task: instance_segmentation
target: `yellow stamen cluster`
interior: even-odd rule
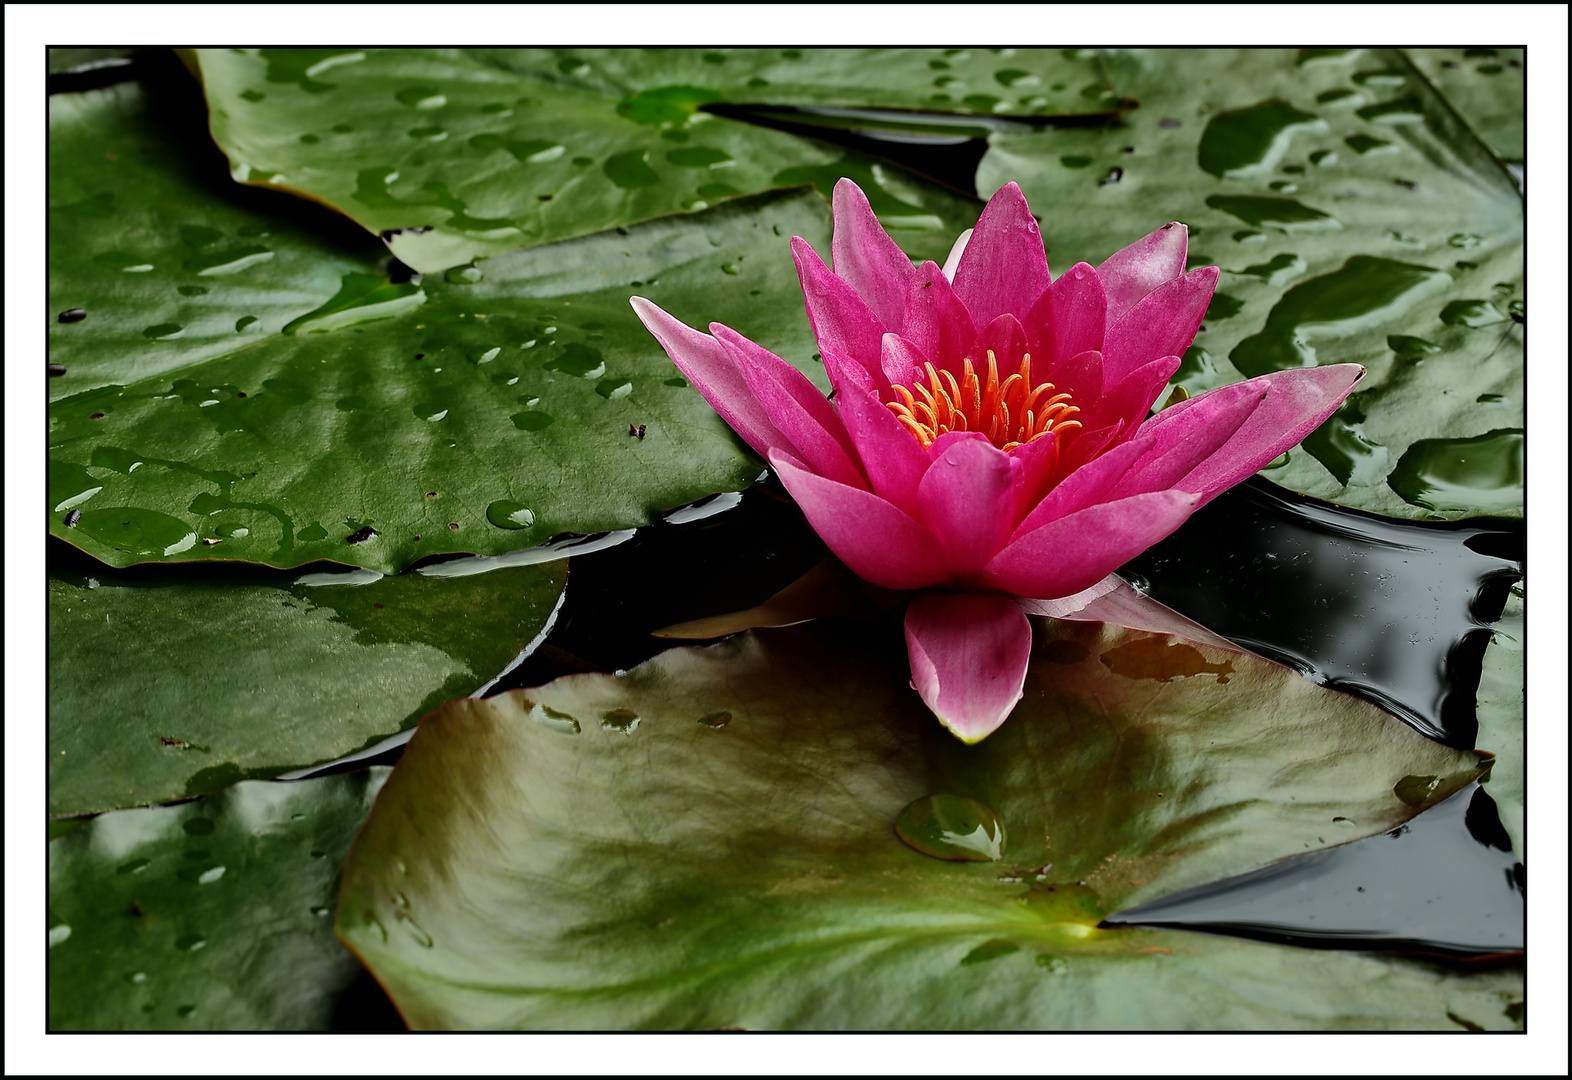
[[[1007,451],[1051,432],[1060,432],[1083,426],[1072,418],[1079,411],[1067,393],[1056,393],[1053,383],[1044,382],[1032,387],[1030,354],[1023,354],[1018,371],[1000,383],[994,350],[988,350],[986,377],[979,376],[970,358],[964,359],[959,380],[949,371],[937,371],[931,361],[925,364],[928,386],[919,381],[910,388],[898,385],[892,387],[899,400],[886,403],[900,421],[926,449],[939,436],[952,431],[980,431],[997,447]]]

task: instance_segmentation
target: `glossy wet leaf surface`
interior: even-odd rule
[[[162,375],[244,349],[332,297],[345,273],[380,273],[385,256],[374,243],[337,228],[325,235],[265,209],[269,200],[240,190],[222,175],[222,163],[193,117],[192,102],[177,103],[136,81],[99,89],[50,96],[49,211],[49,361],[66,369],[48,381],[51,399]]]
[[[646,295],[694,324],[720,319],[774,349],[823,383],[787,247],[794,233],[828,248],[828,207],[806,189],[730,203],[715,210],[484,261],[471,274],[428,277],[418,287],[381,285],[360,272],[345,275],[321,323],[259,336],[249,346],[158,376],[59,399],[51,411],[51,532],[110,564],[225,557],[289,567],[324,558],[387,572],[440,552],[497,554],[542,544],[561,531],[588,533],[649,523],[659,511],[749,483],[761,468],[698,393],[688,386],[627,304],[629,295]],[[333,317],[358,312],[371,321],[350,324]],[[227,523],[248,531],[222,534]]]
[[[792,183],[791,170],[828,168],[843,155],[823,143],[698,111],[713,102],[764,99],[779,103],[909,103],[916,87],[946,76],[915,51],[816,50],[789,60],[777,50],[694,51],[556,50],[203,49],[195,51],[218,140],[237,180],[295,192],[332,205],[386,239],[399,259],[423,272],[440,271],[488,256],[683,212]],[[998,70],[1013,72],[1017,88],[1058,85],[1064,111],[1089,111],[1080,86],[1096,76],[1092,61],[1045,54],[1032,58],[1038,74],[994,57]],[[936,235],[945,223],[892,194],[880,216]],[[1006,100],[993,94],[983,112],[1050,109],[1050,99],[1035,91]],[[931,51],[944,70],[990,65],[978,57],[948,61]]]
[[[879,645],[898,645],[898,634],[823,624],[746,635],[707,650],[672,650],[621,678],[590,675],[447,709],[421,729],[352,853],[337,925],[415,1027],[672,1028],[1455,1028],[1448,1011],[1480,1026],[1507,1027],[1519,980],[1511,973],[1468,976],[1362,955],[1318,953],[1165,932],[1096,929],[1101,918],[1131,904],[1390,828],[1478,776],[1481,757],[1438,746],[1369,706],[1248,656],[1097,625],[1041,624],[1025,701],[1001,730],[976,748],[959,745],[927,716]],[[971,798],[995,814],[1004,838],[1000,861],[953,861],[920,853],[895,835],[902,808],[933,794]],[[638,715],[636,731],[608,730],[603,716]],[[1333,832],[1335,816],[1358,822],[1350,836]]]
[[[342,860],[388,770],[379,769],[293,784],[243,783],[207,800],[104,814],[49,845],[49,969],[48,1027],[54,1031],[261,1031],[325,1029],[331,1019],[336,994],[355,979],[359,966],[334,938],[331,918]]]
[[[1489,745],[1498,756],[1482,785],[1494,801],[1516,858],[1526,863],[1524,823],[1525,814],[1526,748],[1526,703],[1525,699],[1526,649],[1525,588],[1521,585],[1514,588],[1484,654],[1477,698],[1480,746]]]
[[[1081,258],[1095,265],[1124,244],[1171,219],[1191,226],[1190,265],[1218,264],[1224,270],[1213,307],[1175,380],[1192,392],[1285,368],[1356,361],[1370,370],[1361,388],[1329,422],[1266,475],[1287,487],[1356,508],[1417,519],[1521,513],[1523,397],[1523,223],[1521,198],[1508,171],[1402,52],[1375,50],[1271,50],[1215,51],[1153,50],[1113,54],[1110,77],[1145,103],[1114,128],[995,133],[978,173],[979,193],[1017,180],[1034,206],[1053,207],[1042,223],[1051,266],[1061,272]],[[1205,81],[1192,77],[1199,63],[1210,73]]]
[[[60,558],[49,576],[49,812],[72,814],[151,804],[219,791],[240,780],[269,777],[350,754],[412,725],[429,710],[473,692],[501,672],[544,627],[565,586],[565,561],[456,578],[411,574],[382,578],[368,572],[330,568],[306,574],[233,565],[109,569],[78,559]]]
[[[1525,155],[1525,49],[1476,47],[1472,48],[1419,48],[1405,50],[1415,64],[1490,148],[1505,161],[1522,162]]]

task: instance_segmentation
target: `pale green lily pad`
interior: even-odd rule
[[[237,191],[225,177],[200,125],[201,109],[181,106],[132,82],[90,91],[49,96],[49,360],[66,371],[48,380],[51,399],[157,376],[245,348],[330,299],[347,273],[379,273],[386,254],[345,228],[323,237],[294,220],[261,211],[255,193]],[[336,244],[347,233],[353,248]],[[316,215],[334,225],[332,216],[319,210]]]
[[[630,295],[645,295],[697,326],[720,320],[774,349],[828,387],[807,324],[788,243],[795,233],[828,248],[829,212],[822,199],[806,190],[733,201],[723,207],[482,262],[467,272],[396,287],[347,273],[340,294],[363,304],[339,311],[324,297],[321,319],[168,373],[57,400],[51,412],[51,532],[110,564],[225,557],[288,567],[324,558],[389,572],[436,553],[495,554],[538,545],[565,531],[587,533],[649,524],[662,510],[752,482],[761,467],[676,369],[628,306]],[[356,311],[374,321],[315,332],[325,322]],[[247,528],[215,548],[204,545],[226,521]],[[644,438],[629,437],[630,424],[645,427]]]
[[[546,625],[566,585],[566,563],[556,562],[453,579],[411,574],[384,578],[367,571],[305,574],[231,565],[112,570],[79,561],[49,577],[49,812],[75,814],[158,803],[219,791],[240,780],[271,777],[356,752],[415,724],[427,712],[476,690],[503,670]]]
[[[1525,48],[1418,48],[1406,50],[1411,59],[1496,154],[1505,161],[1523,162],[1526,149],[1525,126]]]
[[[333,937],[330,918],[343,857],[389,770],[380,768],[293,784],[246,783],[198,803],[110,812],[49,845],[48,1024],[51,1031],[249,1031],[322,1030],[329,1026],[337,993],[353,981],[360,967]]]
[[[1360,390],[1325,427],[1268,474],[1278,484],[1348,506],[1393,516],[1426,519],[1521,513],[1523,416],[1523,217],[1521,197],[1504,167],[1400,51],[1346,50],[1327,56],[1254,49],[1122,51],[1109,59],[1113,79],[1145,103],[1116,128],[995,134],[977,175],[981,193],[1017,180],[1042,218],[1050,264],[1059,272],[1081,259],[1094,263],[1172,219],[1191,226],[1191,266],[1217,264],[1224,269],[1212,310],[1175,380],[1193,393],[1282,368],[1352,362],[1370,370]],[[1199,63],[1210,73],[1204,83],[1192,76]]]
[[[750,79],[768,78],[775,69],[804,71],[773,100],[796,101],[834,70],[850,78],[847,88],[813,91],[814,100],[911,101],[911,94],[880,89],[881,61],[857,51],[822,51],[804,67],[765,49],[752,58],[672,49],[651,57],[632,50],[601,50],[589,61],[548,50],[200,49],[194,56],[211,107],[214,138],[229,156],[235,180],[300,194],[335,207],[386,239],[399,259],[423,272],[441,271],[480,258],[703,207],[800,181],[780,178],[784,169],[829,167],[843,155],[822,143],[697,111],[701,104],[751,95]],[[926,68],[927,58],[905,51],[883,51],[882,68]],[[930,218],[921,227],[954,237],[948,222]],[[1082,71],[1089,61],[1060,61]]]
[[[943,730],[909,689],[898,631],[819,624],[747,634],[708,649],[673,649],[622,677],[587,675],[446,709],[419,730],[350,856],[338,918],[339,935],[369,964],[413,1028],[1093,1029],[1510,1027],[1522,980],[1513,972],[1468,975],[1363,955],[1290,949],[1167,932],[1098,929],[1100,918],[1131,904],[1391,828],[1477,777],[1488,757],[1435,745],[1373,707],[1253,657],[1095,624],[1037,623],[1038,642],[1024,702],[993,737],[967,748]],[[1001,862],[949,861],[919,853],[896,836],[896,817],[915,799],[959,795],[989,807],[1003,828]]]
[[[1521,583],[1513,586],[1500,621],[1493,628],[1492,637],[1483,658],[1480,682],[1476,697],[1479,728],[1477,743],[1498,755],[1482,784],[1495,802],[1502,823],[1512,843],[1512,851],[1520,861],[1526,861],[1524,822],[1526,805],[1525,700],[1525,586]]]

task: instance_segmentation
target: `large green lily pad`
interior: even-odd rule
[[[49,379],[50,398],[66,397],[111,384],[127,384],[178,370],[249,346],[332,299],[346,273],[378,274],[386,256],[376,243],[342,227],[325,236],[266,208],[296,209],[289,199],[238,189],[224,177],[221,158],[203,136],[199,108],[183,108],[133,81],[86,92],[54,94],[49,99],[49,249],[49,360],[66,371]],[[332,215],[318,209],[313,217],[335,225]]]
[[[1050,108],[1049,92],[1068,109],[1091,104],[1077,93],[1094,73],[1089,59],[1036,58],[1031,72],[1010,58],[945,58],[906,50],[818,50],[790,59],[777,50],[591,50],[251,49],[200,49],[192,57],[210,103],[214,137],[229,156],[236,180],[294,192],[333,206],[385,238],[400,260],[427,273],[508,251],[623,226],[790,184],[792,170],[829,168],[842,154],[819,142],[698,111],[703,104],[765,95],[773,103],[914,104],[933,81],[958,65],[996,67],[1015,78],[1016,96],[990,98],[1009,110]],[[886,220],[932,231],[930,247],[952,229],[893,196],[877,209]]]
[[[1459,975],[1400,960],[1267,946],[1177,933],[1097,928],[1102,917],[1134,903],[1389,829],[1476,778],[1489,756],[1435,745],[1369,705],[1247,655],[1095,624],[1041,623],[1024,701],[999,731],[974,748],[956,742],[908,689],[898,630],[820,623],[666,653],[624,676],[574,675],[541,688],[452,705],[423,724],[350,854],[337,922],[341,938],[371,966],[413,1028],[1403,1028],[1509,1027],[1522,982],[1514,973]],[[902,809],[930,795],[974,799],[997,816],[1002,836],[965,807],[949,822]],[[898,814],[921,842],[977,853],[1001,841],[1001,861],[949,861],[921,853],[895,836]]]
[[[1512,843],[1512,851],[1520,861],[1526,861],[1524,822],[1526,806],[1526,702],[1525,698],[1526,648],[1525,588],[1522,583],[1513,586],[1500,621],[1495,626],[1483,659],[1480,682],[1476,699],[1480,746],[1487,746],[1498,755],[1482,784],[1495,802],[1502,823]]]
[[[381,768],[293,784],[243,783],[215,797],[172,807],[154,807],[108,813],[49,845],[48,1026],[53,1031],[321,1030],[328,1027],[336,994],[354,979],[360,967],[333,937],[329,917],[344,855],[389,770]]]
[[[566,563],[554,562],[453,579],[414,574],[382,578],[367,571],[300,573],[229,564],[113,570],[79,560],[49,576],[49,812],[77,814],[170,801],[221,790],[239,780],[271,777],[355,752],[410,726],[443,703],[473,692],[505,668],[548,622],[566,585]]]
[[[688,386],[628,306],[629,295],[644,294],[692,323],[721,320],[780,352],[828,387],[815,355],[787,245],[795,233],[827,247],[829,210],[818,196],[806,190],[731,202],[710,211],[501,257],[437,279],[397,286],[367,275],[345,274],[340,301],[294,327],[159,376],[56,400],[51,413],[51,532],[112,565],[221,556],[288,567],[323,558],[389,572],[438,552],[497,554],[542,543],[561,531],[587,533],[647,524],[662,510],[749,483],[761,468],[703,399]],[[226,520],[248,528],[216,549],[203,545]]]
[[[1173,218],[1191,225],[1191,265],[1218,264],[1224,271],[1211,312],[1175,380],[1192,392],[1285,368],[1355,361],[1370,370],[1361,388],[1323,428],[1266,474],[1287,487],[1359,509],[1421,519],[1521,513],[1523,437],[1523,221],[1521,196],[1503,165],[1402,52],[1373,50],[1159,50],[1115,54],[1109,64],[1119,86],[1146,102],[1118,128],[995,134],[977,175],[979,192],[1018,180],[1042,218],[1051,264],[1060,272],[1081,258],[1093,263]]]
[[[1505,161],[1522,162],[1526,150],[1525,127],[1526,117],[1525,48],[1421,48],[1406,50],[1413,62],[1495,153]]]

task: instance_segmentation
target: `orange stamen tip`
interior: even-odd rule
[[[1084,426],[1072,417],[1080,412],[1069,393],[1059,392],[1052,382],[1032,383],[1030,354],[1023,354],[1017,371],[1000,382],[996,352],[986,349],[987,367],[984,373],[970,357],[963,358],[958,374],[926,362],[923,373],[911,387],[894,386],[898,400],[885,403],[926,449],[939,436],[954,431],[982,431],[995,446],[1007,451],[1052,432],[1066,432]]]

